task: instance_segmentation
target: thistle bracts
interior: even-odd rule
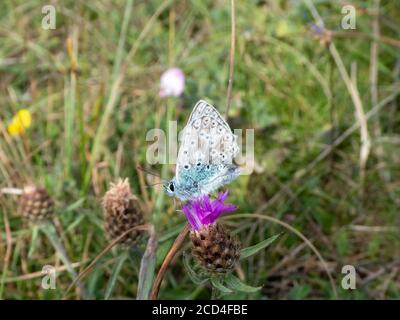
[[[121,179],[115,184],[111,184],[109,191],[104,195],[102,204],[103,208],[105,228],[110,240],[114,240],[133,227],[144,224],[144,216],[142,208],[138,199],[131,192],[131,191],[128,179],[122,180]],[[137,230],[133,230],[119,242],[129,246],[134,245],[141,237],[144,231]]]
[[[48,193],[44,188],[33,186],[26,186],[23,191],[20,202],[20,211],[23,217],[33,222],[40,222],[50,218],[54,215],[54,202]]]
[[[230,204],[223,204],[228,195],[228,192],[218,194],[218,198],[212,201],[208,196],[204,196],[185,205],[183,210],[191,226],[190,236],[192,245],[192,253],[206,270],[211,273],[225,273],[231,271],[234,267],[240,256],[240,244],[231,233],[216,222],[217,218],[224,212],[234,211],[236,207]]]
[[[192,230],[190,233],[190,237],[192,245],[192,253],[206,270],[211,273],[224,273],[232,271],[240,257],[240,243],[232,234],[221,225],[217,223],[206,225],[199,230]]]

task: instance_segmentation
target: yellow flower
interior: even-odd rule
[[[26,129],[30,126],[31,122],[31,115],[28,109],[22,109],[17,112],[17,113],[12,119],[10,123],[7,128],[9,134],[15,136],[19,135],[25,132]]]
[[[287,36],[290,32],[290,28],[289,24],[287,20],[280,20],[276,28],[276,36],[281,37]]]

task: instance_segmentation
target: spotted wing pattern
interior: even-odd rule
[[[194,166],[199,164],[210,165],[223,165],[232,164],[232,160],[237,154],[239,150],[237,142],[237,138],[232,132],[229,126],[217,110],[213,106],[202,100],[200,100],[195,106],[189,118],[188,122],[181,135],[181,143],[178,154],[176,176],[179,180],[180,173],[184,170],[189,170]]]

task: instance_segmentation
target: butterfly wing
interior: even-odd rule
[[[237,142],[237,138],[232,132],[229,126],[219,113],[213,106],[202,100],[200,100],[194,107],[187,124],[182,132],[181,139],[181,143],[178,154],[176,173],[176,178],[179,183],[186,184],[191,183],[196,184],[205,192],[212,192],[221,185],[229,182],[221,183],[228,180],[224,177],[228,172],[232,173],[232,168],[237,166],[232,165],[232,160],[237,154],[239,150]]]

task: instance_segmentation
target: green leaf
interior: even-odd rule
[[[149,239],[146,248],[145,252],[142,259],[139,273],[139,277],[137,293],[137,300],[147,300],[149,297],[150,291],[152,287],[155,272],[156,262],[156,253],[158,242],[155,234],[152,234]]]
[[[183,255],[183,264],[185,268],[190,279],[197,285],[202,285],[209,279],[200,277],[198,272],[195,271],[190,264],[189,257],[189,255],[188,254],[184,252]]]
[[[173,244],[174,240],[175,239],[169,239],[169,240],[162,242],[160,242],[157,250],[156,257],[156,262],[158,266],[160,266],[164,260],[170,249]]]
[[[351,243],[350,243],[348,231],[344,230],[340,231],[342,232],[339,232],[337,236],[336,235],[335,243],[337,251],[340,256],[346,256],[350,251],[351,247]]]
[[[82,220],[86,218],[86,215],[82,214],[83,215],[79,215],[65,230],[65,233],[69,233],[71,232],[77,227],[82,225]]]
[[[289,291],[288,296],[289,299],[298,300],[306,299],[311,290],[311,288],[310,286],[306,284],[307,285],[299,285],[295,286]]]
[[[104,299],[107,300],[109,299],[112,293],[114,288],[119,274],[121,270],[124,263],[128,257],[128,254],[122,254],[119,258],[117,262],[114,266],[109,280],[108,283],[105,294]]]
[[[211,281],[212,285],[223,293],[232,293],[233,291],[225,286],[223,285],[221,277],[216,276],[212,276],[214,277],[211,277]]]
[[[39,227],[38,225],[34,225],[32,229],[32,234],[30,248],[29,246],[28,258],[32,258],[34,252],[37,246],[39,237],[38,238],[39,232]]]
[[[265,248],[274,242],[281,234],[278,234],[262,241],[255,245],[245,248],[241,250],[241,254],[240,258],[241,260],[249,257],[253,255],[261,250]]]
[[[65,212],[70,212],[75,210],[81,207],[82,207],[82,206],[86,199],[87,198],[83,197],[79,199],[73,203],[68,206],[65,210]]]
[[[187,222],[180,224],[172,228],[166,232],[162,234],[159,238],[159,242],[161,243],[166,241],[174,237],[180,233],[185,226]]]
[[[262,288],[260,287],[253,287],[243,283],[243,282],[232,274],[228,274],[226,277],[226,282],[229,287],[236,291],[238,291],[248,293],[253,293],[258,291]]]

